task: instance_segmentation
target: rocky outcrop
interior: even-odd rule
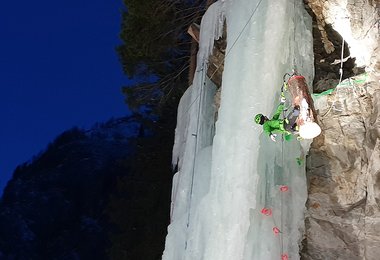
[[[331,27],[341,35],[350,47],[351,56],[356,58],[356,62],[359,67],[365,66],[367,69],[372,71],[378,62],[376,59],[377,53],[379,50],[379,33],[380,29],[379,22],[380,10],[379,12],[380,5],[379,1],[373,0],[333,0],[329,1],[323,0],[304,0],[311,9],[315,15],[317,26],[321,33],[321,38],[327,53],[331,53],[336,48],[326,32],[327,25]]]
[[[351,57],[348,62],[355,62],[355,67],[349,71],[347,62],[343,67],[343,78],[364,70],[368,73],[343,81],[333,92],[316,97],[315,105],[319,115],[318,119],[323,133],[313,141],[307,160],[308,196],[306,220],[306,232],[302,252],[302,259],[361,259],[372,260],[379,259],[380,251],[380,132],[380,98],[379,13],[379,1],[336,1],[307,0],[306,2],[314,13],[323,48],[316,51],[316,81],[313,88],[319,92],[333,88],[339,81],[339,75],[328,70],[335,65],[334,72],[338,71],[340,65],[331,61],[331,55],[337,55],[337,47],[340,51],[339,37],[331,38],[331,32],[336,32],[343,36],[346,42],[344,57]]]
[[[224,62],[226,51],[227,41],[227,32],[226,23],[224,23],[223,33],[221,38],[220,38],[214,42],[213,50],[208,59],[207,76],[214,82],[218,89],[222,86],[222,77],[224,69]],[[199,43],[199,39],[200,29],[199,25],[193,24],[188,28],[188,33],[192,36],[193,40]],[[189,72],[189,79],[191,84],[194,77],[195,69],[195,65],[196,61],[195,46],[192,49],[192,58],[194,58],[190,63],[191,68]]]
[[[353,80],[350,85],[347,80],[331,94],[316,98],[315,104],[319,114],[319,122],[323,130],[321,136],[316,139],[312,145],[307,163],[308,188],[309,196],[307,204],[308,212],[306,220],[307,229],[304,252],[305,259],[377,259],[380,252],[380,235],[378,231],[380,227],[380,214],[378,197],[380,190],[380,121],[379,106],[380,90],[374,82],[359,83]]]

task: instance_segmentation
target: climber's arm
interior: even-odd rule
[[[279,118],[281,113],[284,109],[284,105],[282,102],[277,108],[277,109],[275,113],[272,118],[273,121],[273,119],[278,120]]]

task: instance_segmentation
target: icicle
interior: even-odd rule
[[[198,57],[198,61],[207,61],[210,54],[212,53],[214,45],[214,40],[218,39],[222,36],[225,17],[224,8],[224,1],[218,1],[211,5],[207,10],[202,19],[201,23],[199,48]],[[199,65],[201,62],[198,62]]]

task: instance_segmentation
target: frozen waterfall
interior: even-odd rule
[[[171,218],[163,256],[163,260],[240,260],[244,259],[271,260],[281,259],[283,253],[291,259],[299,259],[299,243],[302,237],[304,207],[306,196],[305,164],[297,162],[296,158],[304,158],[307,144],[303,144],[303,150],[298,140],[282,142],[281,136],[277,136],[277,142],[272,142],[268,136],[264,136],[261,126],[255,124],[253,118],[255,114],[262,113],[271,116],[279,100],[280,89],[284,73],[289,72],[296,66],[298,72],[305,76],[310,87],[313,76],[313,56],[311,26],[311,19],[304,9],[302,0],[220,0],[211,6],[203,18],[201,26],[200,51],[198,55],[197,71],[192,85],[183,96],[179,104],[175,142],[173,150],[173,164],[177,165],[178,170],[173,179]],[[216,87],[207,77],[205,71],[213,40],[219,37],[225,16],[227,24],[227,46],[221,94],[221,103],[216,123],[213,103]],[[271,209],[272,214],[268,216],[261,213],[263,208]],[[281,192],[281,187],[287,187],[289,191]]]

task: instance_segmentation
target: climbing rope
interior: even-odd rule
[[[243,33],[245,29],[249,23],[256,12],[262,1],[262,0],[259,1],[259,2],[253,10],[248,20],[242,29],[239,33],[237,37],[233,43],[231,47],[227,52],[225,56],[225,58],[227,57]],[[215,74],[219,69],[223,63],[223,60],[216,68],[212,75],[208,78],[212,79]],[[190,110],[192,106],[199,97],[199,95],[198,95],[189,106],[185,113],[189,111]],[[201,68],[202,69],[196,70],[196,72],[200,72],[204,70],[205,66],[205,63],[207,66],[207,62],[203,61],[203,64]]]
[[[283,203],[284,205],[283,198],[283,194],[281,191],[280,195],[281,199],[280,212],[280,227],[281,233],[279,234],[280,236],[281,254],[282,256],[284,253],[284,248],[283,227]],[[284,135],[282,135],[281,153],[282,159],[282,174],[285,175],[284,172],[285,167],[284,160]],[[285,179],[284,177],[283,180]]]
[[[272,230],[274,234],[279,237],[280,251],[280,256],[281,260],[288,260],[288,255],[285,251],[284,240],[284,213],[283,215],[284,207],[284,193],[288,192],[289,188],[283,180],[282,186],[281,184],[278,189],[280,193],[280,209],[279,213],[280,217],[279,221],[279,225],[277,225],[275,218],[271,216],[273,215],[272,209],[266,206],[261,210],[262,214],[268,217],[272,217],[273,226]],[[285,181],[285,171],[284,144],[285,140],[284,135],[282,135],[281,150],[281,162],[283,178]],[[298,73],[293,69],[292,74],[286,72],[283,76],[283,83],[281,87],[281,96],[283,96],[283,92],[287,89],[286,81],[287,77],[290,78]],[[285,108],[282,112],[282,118],[285,119],[286,117],[285,112]]]
[[[284,244],[284,213],[283,215],[284,207],[284,193],[288,192],[289,188],[283,180],[282,186],[281,184],[278,189],[278,190],[281,194],[280,195],[280,212],[279,210],[280,218],[280,225],[277,225],[276,220],[273,216],[273,214],[272,209],[267,206],[266,204],[264,208],[262,208],[261,213],[262,214],[268,217],[272,217],[273,226],[272,230],[275,236],[278,236],[279,240],[280,248],[280,256],[281,260],[288,260],[288,254],[283,250],[285,249]],[[284,143],[285,139],[283,134],[282,136],[281,149],[281,161],[282,171],[283,177],[285,177],[285,168],[284,147]],[[288,73],[284,75],[284,84],[286,75],[292,76]],[[285,111],[283,111],[283,118],[285,118]],[[285,178],[282,179],[284,180]]]
[[[293,31],[294,29],[293,34],[293,62],[292,67],[293,65],[294,70],[296,70],[296,61],[295,50],[296,46],[295,48],[296,40],[296,25],[297,27],[296,18],[296,0],[293,0],[293,14],[294,12],[293,19],[294,26]]]
[[[344,38],[342,35],[342,42],[341,55],[341,59],[339,72],[340,76],[339,84],[338,85],[341,83],[343,74],[343,64],[344,60],[343,62],[344,58]]]
[[[192,102],[183,114],[184,115],[188,114],[187,113],[191,108],[200,96],[201,92],[200,92]],[[201,69],[196,72],[202,72],[202,76],[204,79],[204,68],[206,63],[204,62],[206,61],[203,61]],[[180,119],[182,119],[181,117]],[[204,83],[205,85],[205,82]]]
[[[197,131],[195,135],[196,141],[193,161],[192,174],[190,193],[189,202],[189,206],[187,220],[187,229],[190,225],[191,204],[192,200],[191,201],[192,196],[194,181],[195,168],[195,164],[196,152],[198,144],[198,137],[197,139],[199,128],[199,124],[201,100],[199,100],[199,105],[197,121]],[[245,25],[244,26],[233,43],[231,47],[227,52],[225,56],[225,58],[227,57],[243,33],[253,16],[256,12],[258,8],[262,1],[262,0],[259,1],[259,2],[254,9]],[[184,115],[188,112],[195,103],[195,101],[201,96],[203,89],[204,84],[205,86],[205,61],[203,61],[202,68],[201,67],[202,77],[203,77],[202,82],[201,89],[199,95],[194,99],[185,112]],[[210,76],[210,80],[218,70],[222,64],[222,61],[217,67],[213,74]],[[187,239],[186,237],[185,246],[185,251],[187,248]]]
[[[343,67],[344,57],[343,59],[344,53],[344,38],[342,35],[342,41],[341,56],[340,67],[339,71],[340,77],[339,82],[336,88],[336,92],[334,98],[334,100],[329,108],[325,114],[321,116],[323,118],[327,116],[333,107],[334,107],[335,110],[340,111],[342,110],[340,110],[335,108],[335,104],[337,100],[337,97],[339,93],[339,85],[341,84],[343,75]]]
[[[198,99],[203,91],[202,86],[201,87],[200,94],[198,95],[197,96],[191,103],[184,113],[181,114],[183,114],[181,118],[176,121],[181,121],[183,118],[189,111]],[[203,62],[202,65],[201,69],[198,71],[196,72],[204,72],[204,66],[205,62]],[[178,189],[176,189],[174,196],[175,199],[177,196]],[[174,210],[175,209],[172,209],[170,216],[171,218]],[[197,137],[197,133],[195,134],[193,134],[193,136]],[[202,80],[204,86],[205,83],[205,82],[206,81]],[[204,74],[202,74],[202,78],[204,79]],[[191,191],[192,189],[193,183],[192,185],[191,183]],[[198,113],[198,119],[199,117],[199,111]],[[196,127],[198,128],[198,126]],[[196,130],[198,131],[198,129]],[[194,172],[194,169],[193,170]]]
[[[284,217],[283,210],[284,200],[284,196],[283,192],[287,191],[287,189],[283,188],[288,186],[286,186],[285,185],[280,188],[281,199],[280,218],[280,229],[281,231],[279,235],[280,235],[281,253],[281,258],[283,259],[286,254],[284,252],[284,239],[283,235],[284,229]],[[282,174],[285,175],[284,172],[285,174],[284,168],[285,170],[284,157],[284,137],[282,134],[282,145],[281,149],[282,159]],[[283,179],[285,179],[284,177]]]
[[[190,224],[192,197],[194,183],[195,167],[195,163],[196,155],[198,144],[198,135],[199,131],[200,115],[201,97],[206,78],[205,77],[206,72],[205,67],[205,61],[203,61],[202,70],[201,68],[202,74],[202,83],[199,95],[194,99],[188,108],[185,112],[184,115],[188,112],[195,103],[196,99],[197,101],[200,96],[199,105],[197,119],[197,125],[196,130],[197,128],[196,134],[192,134],[196,137],[194,152],[192,172],[190,192],[188,213],[186,226],[189,228]],[[227,58],[230,53],[241,36],[261,4],[262,0],[260,0],[253,10],[248,20],[229,49],[226,53],[225,58]],[[283,237],[282,233],[283,225],[282,214],[281,214],[280,229],[275,225],[272,231],[276,234],[280,234],[281,246],[281,260],[287,260],[287,254],[284,254]],[[265,207],[262,211],[262,213],[269,216],[272,215],[271,210],[265,210]],[[216,68],[212,75],[210,77],[211,80],[215,74],[221,66],[223,62],[221,62]],[[185,250],[187,249],[188,241],[188,237],[186,237],[185,246]],[[293,55],[293,65],[295,68],[295,55]],[[282,212],[283,201],[281,199],[281,212]],[[295,33],[296,33],[294,28],[294,42],[295,40]],[[281,193],[286,190],[282,188]],[[283,156],[283,147],[282,149],[282,158]],[[294,9],[295,7],[295,0],[294,1]],[[288,186],[283,185],[282,187],[286,187]],[[282,160],[284,161],[284,157]],[[295,52],[295,50],[292,51]]]
[[[192,196],[194,181],[196,152],[198,144],[198,140],[197,135],[198,137],[199,123],[199,115],[200,111],[201,99],[199,102],[199,106],[197,122],[197,130],[196,134],[192,134],[196,137],[196,142],[193,161],[192,178],[191,183],[189,203],[189,210],[187,220],[187,227],[189,227],[190,223],[191,198]],[[207,63],[203,61],[201,69],[196,71],[197,72],[202,72],[202,76],[203,78],[200,92],[192,102],[183,114],[184,117],[187,113],[192,107],[201,95],[203,90],[203,87],[205,84],[206,77],[205,76],[206,73],[205,66]],[[242,29],[233,43],[231,47],[227,52],[225,56],[225,58],[226,58],[234,47],[236,43],[239,39],[247,26],[256,12],[262,1],[263,0],[260,0],[252,12],[248,20]],[[212,78],[221,66],[222,62],[217,66],[217,67],[213,74],[211,75],[210,79],[213,79]],[[187,238],[185,244],[185,250],[187,247]],[[182,121],[182,118],[178,119]]]
[[[280,253],[281,260],[288,260],[288,254],[284,250],[284,216],[283,212],[284,208],[284,193],[288,191],[288,186],[284,184],[279,187],[280,195],[280,227],[277,226],[274,217],[273,220],[274,226],[272,230],[274,234],[279,236],[280,244],[280,249],[281,255]],[[288,76],[290,78],[295,75],[297,75],[296,60],[296,25],[297,27],[296,19],[297,17],[296,0],[293,0],[293,33],[292,64],[292,73],[285,73],[283,77],[283,83],[281,89],[281,93],[282,97],[287,87],[286,82],[286,77]],[[283,168],[282,174],[285,175],[284,145],[284,135],[282,135],[281,140],[282,140],[281,144],[281,148],[282,170]],[[285,120],[286,116],[285,111],[288,109],[284,109],[282,112],[283,119]]]
[[[205,79],[206,81],[205,74],[206,74],[204,68],[205,62],[203,62],[202,67],[202,77],[201,81],[202,83],[200,87],[200,92],[197,98],[200,97],[198,104],[197,122],[196,127],[196,133],[192,135],[195,137],[195,141],[193,161],[192,169],[191,182],[189,198],[189,201],[187,221],[186,227],[189,228],[190,224],[191,207],[192,203],[192,199],[194,183],[195,167],[195,163],[198,145],[198,139],[200,120],[200,115],[202,100],[202,94],[205,84]],[[185,247],[185,251],[187,248],[188,237],[186,236]]]

